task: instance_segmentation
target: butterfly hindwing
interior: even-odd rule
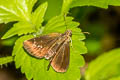
[[[51,65],[56,72],[66,72],[67,69],[69,65],[70,51],[70,49],[69,42],[66,43],[61,45],[55,56],[54,56],[52,60]]]

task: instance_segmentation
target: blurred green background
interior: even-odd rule
[[[88,53],[83,55],[85,59],[86,64],[85,65],[85,66],[81,68],[81,72],[82,78],[81,80],[84,80],[85,78],[85,74],[90,63],[101,56],[102,54],[103,53],[109,51],[113,49],[118,48],[120,47],[120,11],[120,7],[109,6],[109,8],[108,9],[104,9],[96,7],[90,7],[86,6],[84,7],[78,7],[72,8],[68,14],[68,15],[73,16],[75,21],[80,22],[80,24],[79,28],[81,28],[83,32],[88,32],[91,34],[85,34],[86,36],[86,40],[85,40],[87,48],[88,48]],[[15,69],[14,63],[9,63],[11,64],[1,66],[0,73],[0,77],[6,77],[6,80],[26,80],[25,76],[20,71]],[[17,38],[17,36],[15,36],[6,40],[0,40],[0,57],[7,56],[11,55],[14,43]],[[0,37],[2,37],[5,32],[10,29],[14,22],[12,23],[4,24],[0,24]],[[55,1],[56,5],[55,3],[54,6],[50,6],[51,7],[46,15],[50,17],[45,17],[45,19],[46,21],[51,18],[54,14],[58,14],[60,12],[56,9],[53,9],[56,11],[52,12],[51,9],[56,7],[53,7],[56,6],[63,4],[61,3],[57,4]],[[109,70],[113,69],[114,73],[118,75],[116,79],[113,78],[115,77],[113,77],[109,80],[120,80],[119,73],[119,72],[118,69],[114,68],[116,66],[108,65],[109,66],[113,67],[107,70]],[[108,80],[107,78],[104,80]],[[117,72],[118,72],[118,74],[116,73]],[[51,0],[47,0],[49,1]],[[114,63],[113,61],[112,63]],[[119,65],[118,67],[120,67]],[[51,2],[52,4],[52,1]],[[54,13],[55,12],[57,13]],[[88,76],[88,73],[87,74]]]

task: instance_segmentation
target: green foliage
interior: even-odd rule
[[[76,80],[80,78],[80,74],[79,74],[80,72],[79,68],[84,64],[84,60],[83,58],[80,54],[74,53],[71,49],[71,53],[70,58],[71,56],[70,64],[69,68],[67,72],[63,74],[55,72],[52,68],[52,66],[49,71],[47,71],[47,67],[49,62],[47,60],[41,59],[37,59],[33,57],[32,57],[26,53],[22,47],[23,47],[23,41],[29,39],[33,37],[34,36],[28,35],[29,36],[24,36],[20,38],[16,41],[15,46],[13,51],[13,55],[17,55],[15,56],[15,60],[16,68],[22,67],[21,68],[22,73],[25,73],[28,80],[30,80],[33,76],[34,80],[38,80],[42,79],[45,80],[49,79],[54,80],[60,80],[65,79],[63,80],[68,80],[73,79],[71,80]],[[73,76],[72,76],[73,74],[77,74]],[[47,78],[46,76],[47,74]]]
[[[47,7],[47,3],[45,3],[41,5],[32,13],[32,22],[35,26],[33,27],[36,27],[37,30],[39,30],[39,26],[40,28],[42,21],[43,23],[43,18],[45,14]]]
[[[87,71],[85,76],[86,78],[86,80],[108,80],[112,78],[113,77],[120,75],[119,69],[120,65],[120,59],[119,61],[120,57],[120,53],[118,52],[120,52],[120,48],[113,50],[109,52],[105,53],[99,57],[95,60],[90,63]]]
[[[44,15],[47,7],[47,3],[45,3],[40,6],[30,15],[32,18],[30,18],[26,16],[26,18],[30,20],[31,21],[24,21],[24,18],[23,21],[21,21],[15,24],[14,25],[2,38],[3,39],[5,39],[13,36],[17,34],[19,35],[19,36],[24,34],[31,33],[38,31],[41,26],[41,24],[43,20]]]
[[[30,14],[31,15],[32,8],[36,1],[37,0],[0,0],[0,23],[5,23],[13,21],[30,21],[30,16],[31,18]],[[10,3],[9,5],[7,4]]]
[[[58,10],[59,10],[60,14],[56,16],[56,15],[51,18],[44,27],[43,25],[42,27],[43,20],[44,22],[44,18],[47,8],[47,7],[50,1],[43,3],[39,6],[33,11],[33,7],[36,2],[36,0],[0,0],[0,23],[7,23],[13,21],[18,21],[14,25],[2,38],[2,39],[6,39],[16,35],[20,36],[20,37],[15,43],[14,49],[13,50],[12,55],[16,57],[14,59],[16,67],[17,68],[21,68],[21,72],[25,74],[28,80],[31,80],[32,78],[35,80],[41,80],[39,79],[46,80],[76,80],[80,79],[80,67],[84,65],[84,60],[82,56],[80,54],[86,53],[87,51],[85,44],[82,40],[86,39],[85,38],[84,34],[80,31],[82,30],[76,27],[79,26],[79,23],[72,20],[75,18],[71,17],[66,16],[64,21],[64,16],[63,14],[68,12],[69,9],[73,7],[78,6],[92,5],[97,6],[97,4],[103,7],[107,5],[105,4],[100,4],[100,2],[96,1],[93,1],[96,2],[97,3],[92,3],[92,0],[90,4],[88,1],[87,3],[84,1],[79,2],[78,0],[63,0],[63,3]],[[23,41],[33,38],[33,34],[32,36],[31,33],[39,33],[39,31],[42,31],[41,35],[46,34],[48,34],[54,32],[58,32],[62,33],[65,32],[66,28],[72,30],[73,35],[72,38],[72,44],[70,56],[70,65],[68,71],[65,73],[59,73],[55,72],[51,67],[49,71],[46,70],[47,66],[49,63],[49,61],[44,59],[37,59],[33,57],[32,57],[25,52],[23,48]],[[6,4],[6,2],[8,3],[12,3],[10,4]],[[52,3],[53,6],[56,3]],[[10,61],[9,58],[8,61]],[[108,3],[107,6],[109,5]],[[48,9],[51,10],[53,9]],[[67,26],[64,25],[66,24]]]
[[[70,6],[72,8],[78,6],[94,6],[104,8],[108,8],[108,5],[120,6],[120,0],[115,1],[117,0],[72,0],[72,2]]]
[[[0,59],[0,65],[5,64],[6,64],[13,61],[14,60],[13,56],[9,56],[1,58]]]
[[[49,5],[48,9],[46,13],[45,19],[47,20],[53,17],[54,16],[58,16],[56,15],[67,13],[68,12],[70,8],[78,7],[78,6],[82,7],[83,6],[92,6],[99,7],[107,9],[109,5],[118,6],[120,6],[120,0],[38,0],[39,4],[45,1],[47,1]]]
[[[45,79],[44,78],[46,79],[44,80],[48,79],[45,77],[47,73],[49,79],[50,77],[53,80],[53,79],[53,75],[57,77],[55,78],[54,79],[54,80],[61,79],[59,80],[64,79],[72,79],[68,77],[66,77],[74,74],[79,74],[71,78],[73,79],[77,79],[80,78],[80,73],[79,75],[80,71],[79,68],[84,64],[84,60],[82,56],[81,57],[80,53],[85,53],[87,51],[85,46],[84,45],[84,44],[81,40],[85,39],[84,35],[82,34],[80,30],[78,30],[78,35],[73,35],[73,41],[74,41],[73,46],[77,52],[75,53],[72,49],[71,51],[71,55],[70,66],[68,70],[69,71],[63,74],[59,73],[56,73],[53,69],[52,71],[52,67],[49,71],[45,71],[48,69],[46,69],[48,65],[48,61],[41,59],[43,60],[36,59],[32,57],[25,52],[23,48],[23,41],[27,40],[33,37],[34,36],[28,35],[29,36],[24,36],[18,39],[15,44],[13,51],[13,56],[15,56],[15,60],[16,68],[17,68],[21,67],[21,71],[26,74],[27,79],[29,79],[30,80],[33,76],[34,80],[39,80],[39,78]],[[61,20],[59,19],[64,17],[58,16],[58,18],[56,17],[51,20],[48,22],[48,26],[46,23],[46,26],[44,30],[43,29],[43,34],[47,34],[53,32],[64,32],[65,26],[66,28],[65,24],[64,19]],[[68,29],[72,28],[73,30],[73,34],[74,34],[74,29],[76,29],[79,24],[76,22],[72,21],[73,18],[69,17],[68,17],[66,21],[70,21],[69,22],[68,26],[69,25],[72,23],[75,23],[69,27],[71,28],[68,27]],[[77,44],[79,44],[80,48],[78,48]],[[41,75],[36,75],[39,73]],[[54,23],[52,20],[54,19]],[[38,65],[37,68],[36,67],[36,65]],[[58,25],[59,23],[60,25],[60,26]],[[74,40],[75,38],[77,40]],[[62,27],[61,25],[62,23]],[[51,26],[52,24],[52,28]],[[34,69],[36,68],[36,70]],[[76,34],[76,31],[75,32]],[[34,76],[35,75],[37,76]]]
[[[19,22],[15,24],[14,25],[9,31],[8,29],[8,32],[1,38],[4,39],[14,36],[14,35],[18,34],[19,36],[25,34],[35,32],[35,29],[32,24],[31,24],[27,22]]]
[[[79,23],[75,22],[72,17],[66,17],[65,21],[63,15],[61,15],[54,17],[48,21],[48,22],[44,27],[44,29],[41,24],[42,23],[44,19],[43,18],[45,14],[47,7],[47,3],[44,3],[39,6],[38,7],[35,11],[31,13],[28,6],[29,4],[21,1],[21,4],[19,1],[19,4],[21,7],[21,9],[18,7],[17,6],[15,10],[20,9],[21,12],[23,9],[23,14],[19,13],[16,11],[17,15],[19,15],[23,17],[18,17],[13,14],[15,16],[14,18],[17,20],[12,20],[13,18],[13,16],[10,20],[11,21],[18,21],[18,22],[14,24],[14,26],[1,38],[4,39],[9,38],[17,34],[18,36],[25,35],[21,37],[15,42],[15,44],[12,55],[15,56],[14,62],[15,61],[16,68],[21,68],[21,72],[26,74],[27,79],[29,80],[33,78],[35,80],[45,79],[44,80],[50,79],[59,80],[64,79],[71,79],[75,80],[80,79],[80,72],[79,68],[84,65],[84,60],[82,56],[79,54],[86,53],[87,50],[85,46],[84,42],[80,41],[85,39],[85,37],[79,28],[76,27],[79,26]],[[55,72],[51,67],[49,71],[48,72],[46,68],[47,68],[49,62],[46,60],[42,59],[40,60],[33,57],[32,57],[25,52],[23,48],[23,41],[33,38],[33,36],[28,33],[33,33],[33,32],[37,34],[40,31],[38,30],[42,27],[43,29],[42,35],[43,34],[48,34],[53,32],[57,32],[64,33],[66,29],[66,27],[71,30],[72,30],[73,36],[72,38],[73,42],[72,46],[74,47],[72,48],[76,50],[74,52],[71,47],[71,53],[70,58],[71,56],[70,65],[68,71],[65,73],[64,74]],[[14,13],[14,6],[12,5],[13,8],[9,8],[9,6],[8,5],[8,9],[13,9]],[[29,10],[25,11],[22,7],[24,7]],[[78,74],[73,77],[68,77],[70,76],[74,75],[72,74]],[[10,22],[6,20],[4,20],[6,21],[2,20],[2,22]],[[17,3],[13,0],[13,3]],[[32,4],[36,3],[34,2],[30,4]],[[23,6],[21,5],[22,3],[24,4]],[[67,24],[67,26],[64,25]],[[76,45],[79,44],[79,46]],[[48,75],[48,77],[45,76]],[[54,74],[54,79],[53,77]],[[26,0],[25,2],[27,2]],[[23,15],[24,13],[24,17]],[[74,35],[75,34],[77,35]]]

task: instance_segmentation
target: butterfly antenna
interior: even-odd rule
[[[84,34],[88,34],[89,36],[90,32],[83,32]]]
[[[64,18],[66,29],[67,31],[67,27],[66,18],[66,14],[64,12]]]

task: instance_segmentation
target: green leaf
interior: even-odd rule
[[[9,56],[1,58],[0,59],[0,65],[9,63],[13,61],[13,59],[14,61],[13,56]]]
[[[72,9],[72,7],[81,6],[94,6],[104,8],[108,8],[108,5],[119,6],[120,6],[120,0],[73,0],[73,1],[70,6]]]
[[[104,8],[108,8],[109,5],[118,6],[120,6],[120,0],[38,0],[38,4],[36,5],[38,5],[46,1],[48,2],[49,6],[46,12],[45,19],[46,20],[48,20],[55,16],[66,13],[68,13],[69,9],[72,8],[80,6],[94,6]]]
[[[48,3],[47,5],[47,2],[42,4],[33,12],[32,16],[32,20],[33,24],[35,24],[36,29],[39,30],[39,26],[40,28],[42,21],[43,23],[43,18],[45,14],[47,7]]]
[[[35,32],[35,30],[34,25],[27,22],[19,22],[15,24],[14,25],[9,31],[8,29],[8,32],[1,38],[4,39],[9,38],[15,35],[19,35],[18,36],[29,33]]]
[[[120,6],[120,0],[63,0],[62,10],[61,13],[64,14],[62,13],[66,13],[70,10],[68,9],[79,6],[94,6],[104,8],[108,8],[108,5],[119,6]]]
[[[33,57],[32,57],[25,52],[22,46],[23,46],[23,41],[27,39],[29,39],[32,37],[28,35],[29,36],[24,36],[20,38],[16,41],[15,46],[13,51],[13,55],[17,55],[15,56],[15,60],[16,68],[17,68],[21,67],[21,71],[26,74],[27,79],[29,79],[29,80],[33,78],[35,80],[40,80],[41,78],[45,80],[51,79],[54,80],[75,80],[80,79],[80,73],[79,75],[80,71],[79,68],[84,65],[84,60],[82,56],[81,57],[80,53],[85,53],[87,51],[85,45],[84,47],[84,43],[80,40],[84,40],[85,38],[84,34],[83,34],[79,28],[76,27],[80,24],[74,21],[71,21],[74,19],[71,17],[66,17],[66,20],[65,22],[63,16],[58,16],[53,18],[46,24],[46,25],[43,31],[43,34],[48,34],[54,32],[64,32],[66,28],[65,23],[66,21],[67,25],[68,29],[71,29],[73,32],[73,34],[77,34],[78,35],[73,35],[73,39],[74,43],[78,43],[76,44],[74,44],[73,48],[77,45],[79,44],[80,45],[75,48],[77,52],[74,52],[74,49],[73,51],[71,46],[70,61],[70,63],[68,71],[65,73],[64,74],[55,72],[52,68],[52,66],[49,71],[47,71],[47,67],[49,63],[47,60],[41,59],[37,59]],[[73,77],[68,77],[71,76],[73,75],[75,76]],[[77,75],[74,75],[75,73]],[[48,75],[47,76],[47,77],[44,76]],[[54,74],[54,79],[53,77]],[[21,57],[22,55],[22,59]],[[37,65],[37,69],[36,67]],[[39,74],[41,75],[38,75]]]
[[[47,8],[47,3],[45,3],[41,5],[33,12],[32,16],[31,20],[32,18],[32,23],[28,21],[21,21],[15,24],[14,25],[2,38],[3,39],[5,39],[13,36],[16,35],[20,36],[21,35],[35,32],[37,31],[35,30],[39,30],[39,26],[40,28],[42,21],[43,23],[43,18],[46,10]]]
[[[85,76],[86,80],[107,80],[111,78],[112,77],[114,77],[120,75],[119,69],[120,65],[120,59],[119,61],[120,57],[120,48],[116,49],[115,49],[111,51],[107,52],[100,56],[95,60],[94,60],[90,63],[87,72],[86,70],[86,75]]]
[[[80,66],[83,66],[84,64],[84,60],[83,58],[80,54],[76,54],[71,51],[70,60],[70,64],[69,68],[67,72],[63,74],[64,73],[58,73],[53,70],[52,67],[51,67],[49,71],[47,71],[47,67],[49,63],[47,60],[43,59],[39,59],[32,57],[25,52],[23,48],[23,41],[26,40],[27,40],[33,37],[34,36],[29,35],[28,36],[24,36],[18,39],[15,44],[13,51],[13,55],[15,56],[15,60],[16,68],[22,67],[21,68],[22,73],[25,73],[28,80],[29,80],[33,78],[35,80],[39,80],[41,79],[46,80],[50,79],[55,80],[75,80],[80,79]],[[47,74],[47,78],[46,76]],[[74,75],[75,74],[77,75]],[[73,75],[75,76],[72,76]]]
[[[7,23],[13,21],[30,21],[31,14],[32,8],[36,1],[37,0],[31,0],[33,1],[29,0],[0,0],[0,23]],[[6,4],[6,3],[10,3],[11,4]]]

